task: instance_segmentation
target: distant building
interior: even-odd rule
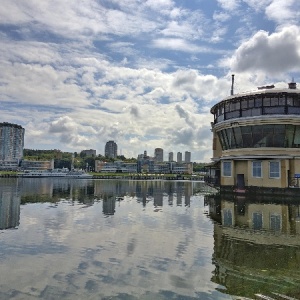
[[[174,163],[172,166],[172,173],[175,174],[192,174],[193,170],[193,164],[191,163]]]
[[[126,163],[122,161],[110,162],[105,162],[97,160],[95,160],[95,170],[96,172],[111,173],[136,173],[137,171],[137,163]]]
[[[173,152],[169,152],[169,157],[168,161],[170,162],[174,161],[174,153]]]
[[[96,150],[90,149],[88,150],[83,150],[80,152],[84,153],[87,157],[88,156],[96,157]]]
[[[179,152],[177,154],[177,163],[182,163],[182,154],[183,153]]]
[[[117,158],[117,144],[113,141],[108,141],[105,146],[105,156],[111,158]]]
[[[185,151],[185,163],[190,163],[191,161],[191,152],[187,151]]]
[[[52,160],[44,161],[40,161],[26,160],[22,160],[21,163],[21,168],[25,170],[45,170],[54,169],[54,159],[50,159]]]
[[[154,152],[154,160],[157,162],[163,162],[164,158],[163,160],[163,149],[161,148],[156,148]]]
[[[5,169],[14,169],[18,167],[19,162],[23,157],[24,139],[25,129],[19,125],[5,122],[0,124],[0,168]]]

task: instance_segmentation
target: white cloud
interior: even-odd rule
[[[207,47],[202,47],[195,44],[189,42],[183,39],[177,38],[161,38],[153,40],[152,46],[156,48],[166,49],[191,53],[199,53],[210,52],[214,51],[214,50]]]
[[[271,20],[273,20],[279,24],[299,24],[300,12],[300,2],[297,0],[273,0],[266,8],[265,12],[266,12],[267,17]]]
[[[271,76],[275,76],[282,73],[292,71],[300,71],[300,28],[295,26],[287,27],[278,32],[270,34],[264,31],[260,31],[247,41],[241,44],[241,45],[235,52],[231,59],[230,59],[225,62],[233,71],[242,72],[263,72]]]
[[[229,11],[233,11],[237,9],[239,7],[240,1],[241,0],[217,0],[220,6],[224,9]]]

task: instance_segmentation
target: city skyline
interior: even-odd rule
[[[189,149],[193,154],[193,162],[209,161],[212,156],[211,107],[231,93],[231,75],[235,74],[234,93],[252,90],[263,85],[274,85],[280,89],[293,79],[298,83],[300,76],[300,2],[296,0],[204,0],[186,1],[176,0],[84,1],[76,4],[71,1],[16,1],[3,0],[0,11],[0,86],[1,122],[19,124],[26,129],[24,148],[59,149],[68,152],[93,148],[101,152],[107,140],[117,140],[124,157],[132,157],[146,149],[163,148],[166,153]]]

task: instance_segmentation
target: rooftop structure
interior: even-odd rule
[[[233,94],[211,107],[211,113],[215,116],[212,124],[213,140],[213,159],[218,169],[215,175],[220,177],[220,186],[241,190],[253,187],[280,188],[287,188],[295,184],[295,179],[300,173],[300,157],[299,153],[300,143],[300,92],[296,87],[296,83],[292,82],[285,89],[277,89],[273,85],[261,87],[257,90],[240,94]]]

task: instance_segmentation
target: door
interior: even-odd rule
[[[242,190],[246,189],[245,188],[245,185],[244,174],[237,174],[237,189]]]

